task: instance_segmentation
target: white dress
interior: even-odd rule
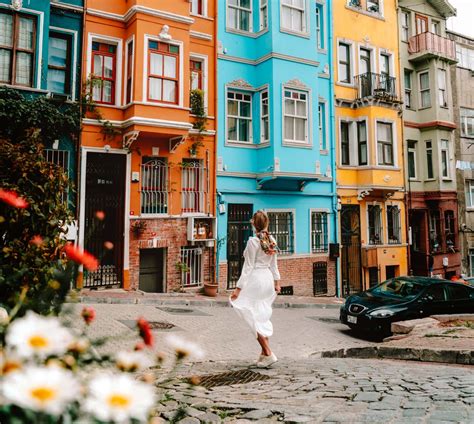
[[[245,260],[240,278],[237,283],[237,287],[242,290],[236,300],[229,300],[232,306],[239,316],[245,320],[256,336],[260,334],[265,337],[270,337],[273,333],[273,326],[270,320],[272,313],[272,304],[276,297],[274,285],[274,280],[280,280],[280,275],[278,270],[276,254],[268,255],[264,252],[260,245],[260,240],[256,237],[250,237],[243,254]]]

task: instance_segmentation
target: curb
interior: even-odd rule
[[[229,301],[225,300],[184,299],[178,299],[174,298],[166,299],[126,298],[104,297],[100,297],[78,296],[80,297],[67,299],[71,303],[106,304],[127,304],[144,305],[167,306],[189,306],[212,307],[230,307]],[[339,304],[333,304],[286,302],[275,302],[272,308],[279,309],[291,308],[310,309],[339,309],[341,305]]]
[[[369,346],[365,347],[359,347],[317,352],[310,356],[321,358],[349,358],[372,359],[390,359],[414,361],[429,362],[445,363],[465,365],[474,365],[474,351],[470,350],[451,350],[435,349],[382,346]]]

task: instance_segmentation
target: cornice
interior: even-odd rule
[[[155,127],[160,128],[167,128],[187,130],[191,130],[194,126],[190,123],[177,121],[172,121],[134,116],[124,121],[108,121],[113,127],[122,129],[127,128],[133,125],[138,125]],[[83,121],[84,124],[89,125],[99,126],[104,125],[102,121],[95,119],[84,118]]]
[[[116,14],[95,9],[88,8],[86,11],[87,14],[91,15],[105,18],[122,22],[128,22],[134,15],[138,13],[142,13],[147,15],[166,19],[172,21],[180,23],[188,24],[192,24],[196,21],[192,18],[185,16],[150,8],[144,6],[134,5],[123,15]]]
[[[272,59],[277,59],[299,63],[305,64],[317,67],[319,68],[320,62],[298,57],[272,52],[257,59],[253,60],[253,59],[242,58],[235,56],[231,56],[223,53],[218,54],[218,59],[247,64],[253,65],[255,66]]]

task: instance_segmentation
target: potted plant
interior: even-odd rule
[[[211,297],[215,297],[217,296],[218,288],[218,284],[213,282],[209,282],[207,283],[205,282],[203,287],[204,289],[204,295]]]
[[[131,229],[135,236],[139,236],[144,233],[145,230],[147,226],[146,222],[142,220],[137,220],[133,222],[131,226]]]

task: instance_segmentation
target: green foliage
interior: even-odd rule
[[[67,264],[61,257],[61,250],[65,242],[62,237],[63,231],[61,227],[71,222],[72,217],[63,198],[64,193],[71,189],[67,176],[60,167],[46,161],[42,153],[43,147],[36,132],[21,141],[9,141],[0,139],[0,170],[1,188],[15,191],[30,204],[26,209],[15,208],[0,201],[0,305],[10,310],[23,298],[19,315],[30,309],[42,314],[59,311],[69,289],[74,267]],[[40,236],[44,241],[40,244],[30,243],[35,236]]]
[[[40,131],[42,141],[46,144],[49,144],[65,135],[73,135],[78,133],[80,128],[80,109],[78,104],[59,104],[44,96],[30,98],[26,98],[19,92],[9,88],[0,88],[0,138],[14,141],[25,140],[28,134],[34,131]]]
[[[204,91],[197,89],[191,91],[190,96],[190,101],[191,113],[197,117],[193,125],[193,127],[199,131],[200,133],[206,130],[207,118],[204,103]]]

